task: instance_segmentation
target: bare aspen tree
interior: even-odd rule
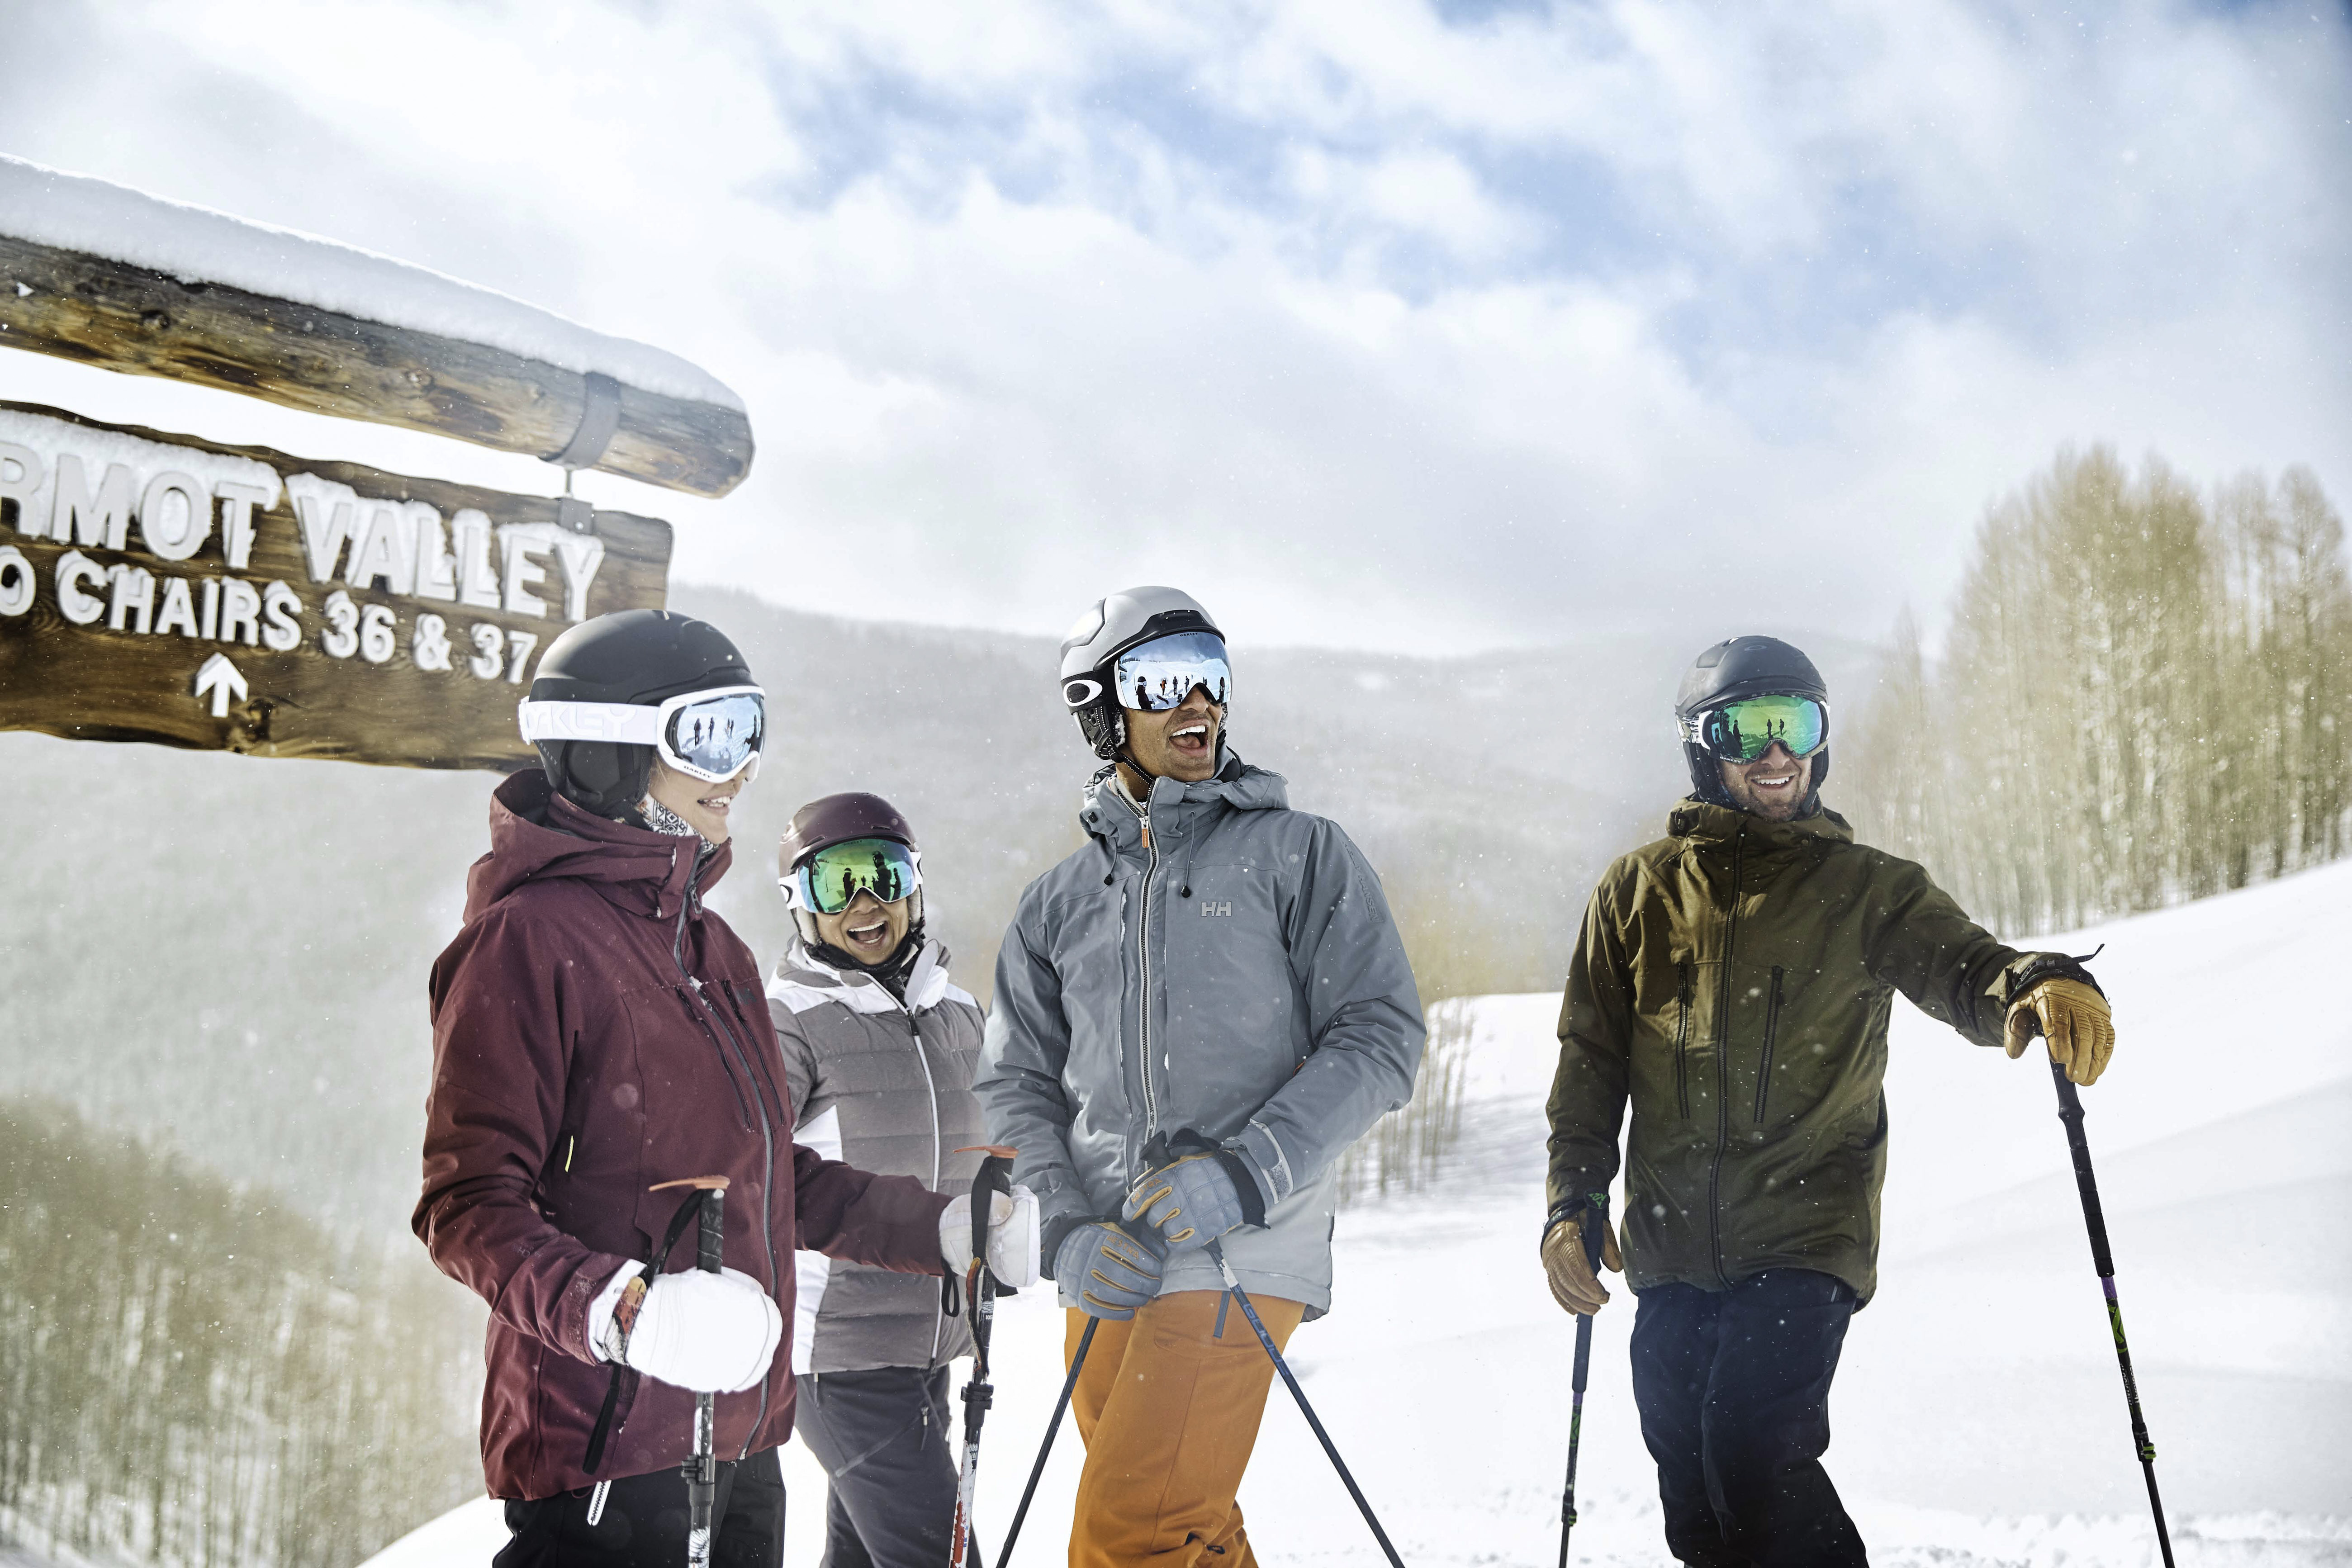
[[[2275,488],[2252,474],[2216,486],[2210,502],[2157,456],[2130,475],[2110,448],[2062,449],[2050,468],[1988,510],[1953,610],[1942,658],[1929,669],[1906,615],[1843,755],[1845,799],[1877,842],[1923,860],[1980,919],[2021,935],[2204,895],[2336,858],[2352,841],[2352,577],[2347,577],[2342,521],[2308,468],[2291,468]]]

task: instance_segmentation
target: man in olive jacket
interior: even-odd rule
[[[2105,1001],[2077,960],[2010,949],[1972,922],[1917,865],[1865,847],[1818,799],[1828,760],[1828,693],[1811,660],[1776,638],[1746,636],[1710,647],[1685,679],[1676,705],[1696,792],[1669,815],[1668,837],[1618,859],[1596,888],[1571,961],[1559,1031],[1562,1050],[1549,1104],[1549,1206],[1541,1254],[1556,1299],[1570,1312],[1593,1313],[1609,1299],[1587,1261],[1586,1226],[1600,1228],[1605,1265],[1622,1268],[1639,1300],[1631,1353],[1644,1438],[1657,1464],[1669,1550],[1692,1565],[1863,1564],[1865,1550],[1819,1459],[1828,1445],[1827,1396],[1849,1318],[1874,1294],[1887,1129],[1883,1081],[1894,993],[1975,1041],[2018,1055],[2040,1033],[2076,1083],[2095,1081],[2114,1044]],[[1630,1098],[1622,1263],[1601,1205],[1618,1169],[1618,1132]]]

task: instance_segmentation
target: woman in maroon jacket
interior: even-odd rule
[[[687,1459],[697,1392],[715,1392],[717,1451],[725,1461],[716,1510],[716,1562],[771,1565],[782,1563],[783,1494],[775,1448],[790,1435],[795,1394],[789,1353],[776,1353],[793,1310],[794,1247],[918,1275],[943,1273],[943,1235],[970,1226],[914,1179],[876,1177],[797,1147],[759,969],[751,952],[701,900],[730,864],[729,810],[757,769],[764,702],[735,647],[712,626],[671,613],[635,610],[582,623],[542,656],[521,720],[545,766],[515,773],[493,795],[490,851],[471,868],[465,926],[431,972],[436,1059],[415,1228],[439,1267],[490,1304],[481,1442],[488,1483],[514,1532],[499,1568],[545,1563],[676,1563],[684,1560]],[[689,1239],[641,1294],[628,1289],[668,1227],[679,1194],[649,1192],[659,1182],[726,1175],[724,1274],[697,1273]]]

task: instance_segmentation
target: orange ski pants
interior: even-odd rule
[[[1235,1495],[1253,1449],[1275,1371],[1244,1315],[1224,1292],[1189,1290],[1156,1298],[1128,1321],[1102,1321],[1072,1398],[1072,1410],[1087,1452],[1076,1501],[1069,1555],[1072,1568],[1255,1568]],[[1252,1295],[1252,1302],[1278,1346],[1286,1346],[1306,1310],[1298,1301]],[[1088,1318],[1071,1309],[1066,1329],[1065,1366],[1074,1354]]]

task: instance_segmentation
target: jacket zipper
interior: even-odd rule
[[[937,1082],[929,1066],[918,1019],[910,1004],[892,994],[887,986],[879,987],[887,998],[899,1008],[908,1026],[910,1039],[926,1083],[934,1148],[934,1176],[929,1187],[937,1193],[944,1182],[944,1145]],[[933,1294],[934,1342],[931,1361],[936,1365],[943,1336],[945,1316],[941,1296]]]
[[[1151,1003],[1151,973],[1150,935],[1153,909],[1152,884],[1159,864],[1159,850],[1150,829],[1148,808],[1141,815],[1143,838],[1149,858],[1141,890],[1139,926],[1139,952],[1140,984],[1139,1028],[1141,1046],[1141,1084],[1147,1119],[1146,1140],[1160,1131],[1150,1068],[1151,1036],[1150,1024]]]
[[[1735,833],[1718,1008],[1717,1055],[1718,1086],[1717,1107],[1717,1134],[1709,1174],[1708,1223],[1712,1253],[1719,1280],[1727,1289],[1732,1285],[1725,1267],[1720,1219],[1720,1174],[1728,1140],[1728,1030],[1731,1013],[1737,924],[1744,846],[1744,824]]]
[[[1678,1024],[1675,1055],[1675,1079],[1680,1115],[1685,1121],[1690,1120],[1687,1072],[1687,1048],[1690,1028],[1690,1014],[1692,999],[1692,974],[1690,963],[1680,960],[1677,963],[1677,993]]]
[[[673,946],[674,962],[688,984],[708,1019],[708,1026],[715,1026],[714,1044],[719,1044],[723,1062],[730,1046],[740,1058],[758,1111],[763,1151],[761,1237],[772,1289],[782,1280],[773,1248],[772,1205],[775,1170],[772,1126],[765,1096],[759,1089],[757,1073],[749,1055],[709,1001],[699,978],[696,977],[685,962],[682,952],[687,921],[698,905],[695,885],[691,880],[680,909]],[[762,1428],[769,1404],[769,1379],[761,1379],[758,1410],[738,1460],[748,1457],[751,1443]]]
[[[910,1039],[925,1078],[934,1144],[934,1178],[929,1187],[935,1192],[940,1191],[944,1179],[944,1153],[939,1095],[936,1081],[928,1061],[928,1053],[920,1034],[919,1023],[910,1006],[901,1003],[909,1029]],[[940,1294],[933,1292],[934,1327],[933,1364],[938,1363],[944,1325],[944,1312]]]
[[[1777,1029],[1782,1005],[1784,968],[1776,964],[1772,969],[1758,1085],[1754,1106],[1754,1120],[1759,1124],[1763,1122],[1768,1103]]]

